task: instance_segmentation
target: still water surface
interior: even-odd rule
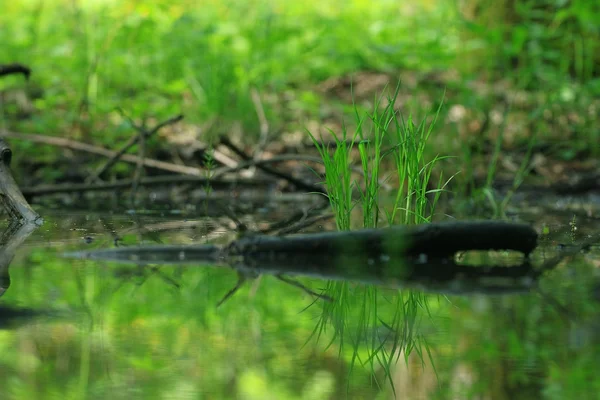
[[[43,212],[45,222],[17,249],[8,274],[2,269],[3,294],[0,298],[0,399],[74,398],[207,399],[467,399],[599,398],[600,380],[596,371],[600,364],[598,248],[564,263],[541,280],[539,289],[526,294],[498,296],[447,296],[369,287],[347,282],[349,297],[334,300],[340,307],[335,319],[323,320],[323,302],[273,277],[264,275],[247,283],[218,309],[215,304],[237,283],[237,273],[229,268],[202,265],[142,267],[106,262],[62,258],[63,252],[126,245],[226,243],[235,238],[226,220],[170,213],[121,214],[76,212]],[[579,219],[574,227],[572,214],[550,216],[533,223],[538,231],[549,230],[540,241],[550,253],[560,244],[570,244],[592,231],[597,222]],[[316,292],[328,283],[315,279],[300,280]],[[253,218],[256,226],[285,216],[286,210],[274,216]],[[398,351],[392,344],[406,343],[413,351]],[[392,322],[382,316],[407,319]],[[311,230],[330,229],[318,225]],[[398,336],[411,337],[402,343]]]

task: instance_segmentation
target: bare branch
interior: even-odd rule
[[[147,138],[159,131],[162,127],[179,122],[183,119],[183,115],[178,115],[160,123],[148,131],[144,126],[137,126],[132,119],[128,116],[119,107],[118,109],[119,113],[126,119],[127,119],[132,126],[138,133],[137,135],[133,137],[102,166],[91,176],[85,181],[89,183],[96,181],[104,173],[123,157],[130,148],[142,140]],[[142,159],[137,161],[138,167],[143,164],[144,157],[140,157]]]
[[[31,141],[37,143],[41,143],[97,155],[110,158],[115,157],[117,152],[101,147],[73,140],[52,136],[33,134],[18,133],[5,130],[0,130],[0,137]],[[203,176],[204,173],[202,169],[165,162],[152,159],[145,159],[142,164],[147,167],[176,173],[184,175],[199,176]],[[130,163],[137,164],[140,160],[138,156],[125,154],[120,157],[120,160]]]

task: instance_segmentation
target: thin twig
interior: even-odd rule
[[[321,299],[329,302],[333,302],[333,298],[329,296],[317,293],[308,288],[301,283],[297,281],[290,278],[288,278],[280,274],[278,274],[274,276],[280,280],[286,283],[299,288],[311,295]]]
[[[136,143],[138,139],[138,135],[137,135],[130,138],[128,142],[123,145],[121,149],[116,152],[106,163],[97,169],[95,173],[87,178],[85,182],[91,183],[97,181],[102,174],[103,174],[113,165],[126,153],[128,149]]]
[[[290,226],[279,231],[277,235],[284,235],[298,232],[299,231],[320,221],[334,218],[335,215],[332,212],[327,214],[317,215],[317,216],[310,218],[303,219],[296,223]]]
[[[115,156],[117,152],[104,148],[73,140],[52,136],[33,134],[18,133],[5,130],[0,130],[0,137],[11,138],[21,140],[25,140],[37,143],[41,143],[102,156],[110,158]],[[152,159],[145,159],[143,162],[144,166],[157,169],[176,173],[184,175],[199,176],[203,176],[204,173],[202,169],[165,162]],[[139,162],[139,157],[128,154],[123,154],[119,160],[135,164]]]
[[[279,221],[272,224],[265,229],[261,229],[258,233],[264,235],[270,234],[274,232],[288,227],[298,222],[306,219],[309,211],[303,208],[284,220]],[[329,207],[329,204],[325,203],[323,205]]]
[[[213,178],[217,178],[225,174],[236,172],[240,170],[246,169],[252,166],[259,166],[283,162],[290,161],[301,161],[319,164],[324,164],[322,158],[313,156],[297,154],[283,154],[266,159],[256,160],[250,160],[240,163],[234,167],[223,167],[215,170],[212,176]],[[360,167],[356,166],[351,166],[350,169],[355,173],[364,176],[364,173]],[[382,188],[387,190],[391,187],[382,180],[380,182]],[[323,193],[323,191],[319,189],[318,193]]]
[[[122,158],[129,149],[141,140],[149,137],[157,132],[162,128],[168,125],[175,124],[183,119],[183,115],[178,115],[168,119],[158,124],[150,130],[147,130],[144,123],[140,126],[136,125],[134,121],[130,117],[126,115],[122,109],[117,108],[118,112],[122,115],[123,118],[127,119],[129,123],[138,133],[138,134],[134,136],[118,151],[102,166],[91,176],[85,182],[93,182],[95,181],[118,161]],[[139,166],[140,161],[136,162]]]
[[[323,164],[323,160],[319,157],[296,154],[285,154],[272,157],[268,159],[254,160],[250,160],[240,163],[234,167],[222,167],[215,170],[211,178],[217,178],[226,174],[236,172],[254,166],[265,165],[290,161],[299,161],[310,162],[319,164]]]
[[[303,209],[293,214],[293,215],[286,219],[272,224],[268,227],[257,232],[263,235],[270,234],[278,230],[277,236],[294,233],[319,221],[332,218],[334,215],[331,213],[323,214],[319,214],[310,218],[308,217],[309,213],[321,212],[324,208],[329,208],[329,204],[324,202],[321,206],[313,208],[312,210],[307,210]]]
[[[213,159],[224,166],[229,167],[234,167],[238,165],[238,161],[230,157],[222,152],[217,150],[213,148],[212,151],[212,155]]]
[[[253,159],[246,154],[226,137],[222,137],[220,141],[222,144],[229,148],[235,153],[239,155],[245,162],[240,164],[236,169],[248,163],[248,167],[254,166],[273,176],[283,179],[293,184],[299,189],[309,190],[310,192],[326,193],[326,190],[320,186],[310,183],[305,182],[288,174],[267,166],[266,166],[261,162],[265,160],[259,160]],[[213,176],[217,176],[220,170],[216,170]],[[272,158],[268,160],[274,159]]]

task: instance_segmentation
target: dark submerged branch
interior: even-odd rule
[[[14,74],[21,74],[28,80],[31,74],[31,69],[24,65],[16,63],[10,64],[0,65],[0,76],[4,76]]]
[[[208,179],[204,177],[200,177],[185,175],[167,175],[142,178],[137,183],[140,187],[152,186],[189,184],[198,185],[204,185],[209,183],[216,188],[226,188],[233,185],[254,187],[263,185],[267,185],[272,182],[260,179],[218,179]],[[21,190],[25,196],[38,196],[63,193],[73,193],[93,191],[105,191],[117,189],[124,189],[131,188],[134,181],[128,179],[111,182],[84,184],[73,184],[41,185],[33,187],[25,187]]]

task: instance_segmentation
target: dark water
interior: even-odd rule
[[[325,303],[269,275],[250,280],[218,309],[215,304],[237,283],[237,273],[229,268],[203,265],[142,267],[106,262],[61,258],[63,252],[135,244],[171,244],[226,243],[236,237],[228,218],[196,217],[179,212],[156,212],[121,214],[77,212],[42,212],[46,223],[35,231],[16,250],[8,272],[0,268],[2,292],[0,299],[0,398],[25,399],[60,397],[76,398],[207,399],[397,399],[538,399],[600,398],[600,379],[596,370],[600,362],[599,273],[600,253],[596,247],[561,264],[542,279],[538,288],[527,294],[496,296],[446,296],[368,287],[355,283],[344,284],[345,297],[335,299],[337,317],[323,320]],[[560,213],[529,218],[539,232],[547,232],[539,239],[549,256],[560,245],[569,246],[599,228],[596,220]],[[253,228],[261,228],[291,212],[286,208],[243,220]],[[299,279],[313,290],[324,288],[328,283],[315,279]],[[405,335],[410,349],[393,348],[400,335]],[[323,223],[312,230],[332,229]],[[9,256],[13,249],[4,246]]]

